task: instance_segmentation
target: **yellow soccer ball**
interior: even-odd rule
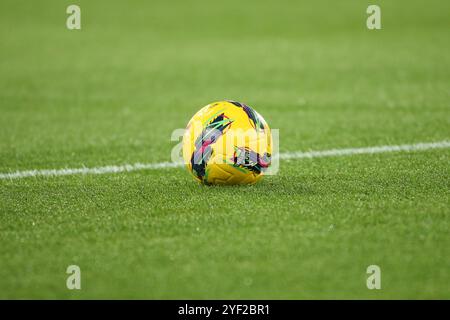
[[[199,182],[209,185],[221,184],[225,185],[246,184],[253,184],[260,180],[265,170],[271,165],[272,139],[270,128],[262,116],[249,106],[235,101],[220,101],[209,104],[197,112],[189,122],[183,140],[183,157],[189,171]]]

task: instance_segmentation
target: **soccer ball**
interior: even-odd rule
[[[197,112],[188,123],[183,139],[183,157],[188,169],[196,179],[203,184],[212,185],[220,184],[224,185],[247,184],[254,184],[260,180],[264,172],[271,164],[272,135],[269,127],[261,115],[247,105],[234,101],[229,100],[211,103]]]

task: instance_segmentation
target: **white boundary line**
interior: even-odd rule
[[[439,141],[441,142],[422,143],[399,145],[390,145],[369,147],[355,148],[339,149],[335,149],[320,151],[298,152],[289,152],[280,154],[280,159],[288,160],[289,159],[318,158],[316,157],[342,156],[352,155],[367,154],[384,153],[391,152],[399,152],[401,151],[406,152],[419,151],[433,149],[441,149],[450,148],[450,141]]]
[[[167,162],[159,163],[140,163],[108,166],[89,168],[78,168],[52,169],[19,171],[7,173],[0,173],[0,180],[44,176],[42,177],[62,176],[82,174],[83,175],[117,173],[144,170],[152,170],[181,167],[184,164]],[[426,143],[409,144],[401,145],[390,145],[369,147],[325,150],[321,151],[291,152],[282,153],[278,156],[283,160],[288,160],[337,156],[344,156],[366,154],[386,153],[391,152],[405,152],[420,151],[434,149],[443,149],[450,148],[450,141],[445,141]]]

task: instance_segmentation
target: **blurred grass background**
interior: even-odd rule
[[[232,99],[252,105],[275,128],[281,129],[280,151],[290,151],[437,141],[450,137],[450,56],[450,2],[440,1],[224,1],[5,1],[0,1],[0,171],[89,166],[170,160],[172,129],[184,127],[191,116],[201,107],[215,100]],[[89,298],[361,298],[448,298],[449,152],[442,150],[422,153],[369,156],[282,163],[280,174],[250,188],[198,188],[184,172],[176,170],[102,176],[0,181],[0,297]],[[386,271],[381,292],[368,291],[365,286],[365,267],[376,262]],[[72,293],[65,288],[65,267],[74,263],[82,266],[83,290]],[[367,5],[379,4],[382,11],[382,30],[371,31],[366,28]],[[69,3],[81,6],[82,30],[72,31],[65,27]]]

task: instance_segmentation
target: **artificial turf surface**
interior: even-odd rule
[[[67,1],[2,1],[0,8],[0,172],[33,169],[74,168],[170,160],[172,130],[183,127],[199,108],[214,100],[233,99],[247,103],[263,115],[272,128],[280,129],[280,152],[440,141],[450,139],[450,18],[450,2],[440,1],[376,1],[382,8],[382,30],[370,31],[365,26],[367,1],[229,1],[218,3],[207,1],[77,1],[82,11],[82,31],[68,31],[65,26]],[[0,298],[446,298],[450,298],[450,201],[450,150],[442,150],[283,161],[279,173],[251,187],[199,187],[183,169],[165,169],[116,174],[0,180]],[[66,288],[66,267],[72,264],[81,266],[83,289],[71,291]],[[382,290],[366,289],[366,267],[376,263],[382,270]]]

